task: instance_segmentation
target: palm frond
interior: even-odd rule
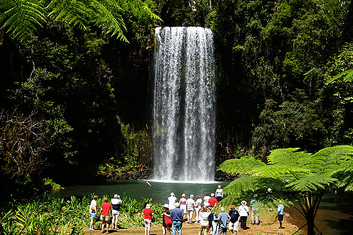
[[[294,191],[299,191],[303,192],[310,191],[315,191],[319,189],[324,189],[330,185],[331,184],[337,181],[337,179],[330,177],[322,175],[312,175],[304,177],[303,177],[290,183],[285,187],[290,188]]]
[[[1,13],[0,18],[0,22],[4,22],[0,29],[6,29],[6,32],[9,33],[12,38],[18,39],[22,42],[35,32],[37,27],[42,27],[42,24],[46,22],[46,11],[44,7],[39,0],[28,0],[24,1],[18,0],[4,0],[0,2],[0,11]]]
[[[254,168],[261,166],[265,166],[265,162],[264,164],[261,160],[258,160],[253,157],[242,157],[239,159],[232,159],[224,161],[218,168],[217,170],[219,170],[223,171],[227,173],[238,174],[251,174]]]

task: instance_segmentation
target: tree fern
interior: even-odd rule
[[[0,22],[4,22],[1,29],[5,29],[7,33],[9,33],[12,38],[19,38],[22,43],[28,36],[33,34],[38,26],[41,27],[46,21],[46,16],[47,12],[41,2],[37,0],[2,0],[0,3],[0,11],[1,13],[0,18]]]
[[[224,203],[232,202],[240,199],[241,197],[250,199],[252,194],[255,192],[259,194],[263,193],[268,186],[276,190],[268,197],[260,197],[261,202],[270,206],[271,200],[275,201],[279,198],[286,198],[295,197],[301,208],[296,208],[307,220],[308,225],[313,226],[314,219],[322,197],[327,189],[332,188],[343,188],[347,191],[353,191],[353,160],[352,156],[353,150],[352,146],[343,145],[323,149],[314,154],[303,152],[296,148],[281,149],[273,150],[268,158],[268,164],[260,163],[251,158],[234,159],[225,161],[218,169],[226,172],[237,173],[242,172],[250,175],[236,180],[224,188],[224,192],[227,197]],[[252,161],[256,164],[250,165]]]

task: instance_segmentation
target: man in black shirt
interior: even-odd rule
[[[236,235],[238,230],[239,224],[239,214],[237,210],[236,210],[234,205],[231,205],[228,213],[231,219],[230,218],[229,226],[229,230],[234,234],[232,235]]]

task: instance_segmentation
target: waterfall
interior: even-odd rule
[[[214,163],[215,145],[215,67],[213,35],[211,30],[199,27],[162,27],[155,30],[158,48],[155,53],[154,76],[155,81],[154,94],[153,124],[154,130],[153,144],[154,178],[158,180],[196,181],[201,182],[213,181],[215,169]]]

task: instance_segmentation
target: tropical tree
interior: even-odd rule
[[[268,187],[273,188],[273,194],[269,197],[264,197],[260,199],[261,202],[272,206],[280,200],[284,201],[287,205],[297,201],[298,206],[293,206],[306,218],[308,229],[308,234],[314,234],[315,225],[314,220],[322,198],[324,194],[330,190],[337,189],[343,189],[348,192],[353,190],[353,146],[340,145],[342,146],[328,147],[323,149],[313,154],[307,152],[301,151],[297,148],[277,149],[272,151],[268,158],[268,163],[265,163],[252,157],[243,157],[239,159],[234,159],[228,160],[221,164],[218,169],[228,173],[246,174],[247,176],[235,180],[224,188],[224,192],[227,196],[223,203],[228,204],[236,202],[240,200],[240,196],[251,198],[254,193],[260,194],[261,192],[265,192]]]
[[[128,43],[128,41],[124,34],[127,29],[123,17],[124,13],[128,12],[137,18],[143,20],[148,19],[152,21],[161,19],[151,11],[147,3],[137,0],[79,0],[75,1],[67,0],[4,0],[0,2],[0,21],[1,29],[5,29],[11,36],[11,37],[23,42],[30,36],[34,34],[38,27],[43,27],[50,17],[56,21],[64,21],[71,25],[85,30],[91,24],[96,25],[103,29],[105,33],[114,35],[119,39]]]

